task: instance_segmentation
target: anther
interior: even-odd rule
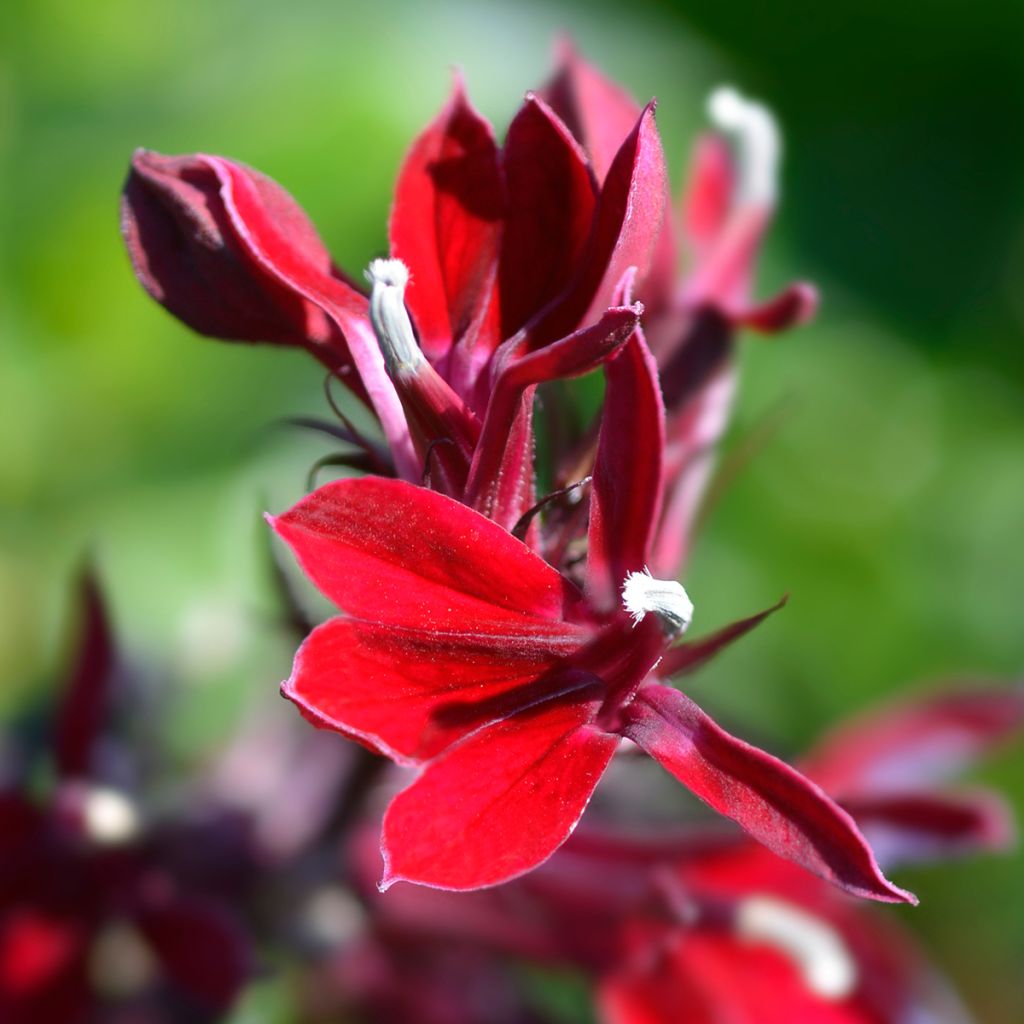
[[[726,86],[716,89],[709,97],[707,107],[709,117],[718,129],[732,137],[736,145],[739,170],[736,200],[737,204],[774,205],[777,194],[778,168],[781,156],[781,139],[776,120],[770,109],[763,104],[746,98],[734,88]]]
[[[417,343],[413,327],[404,303],[404,293],[409,280],[409,270],[399,259],[376,259],[370,263],[365,275],[372,287],[369,314],[389,375],[393,378],[413,374],[426,362]]]
[[[622,599],[625,610],[633,616],[634,624],[638,624],[649,611],[658,616],[666,633],[674,637],[683,633],[689,627],[693,613],[693,605],[682,585],[676,581],[656,580],[646,569],[642,572],[631,572],[624,581],[622,588]]]
[[[737,907],[734,925],[737,935],[748,942],[763,942],[774,946],[792,959],[810,990],[824,999],[839,1000],[849,995],[857,985],[857,970],[856,965],[840,934],[826,922],[787,902],[767,896],[755,896],[742,901]]]

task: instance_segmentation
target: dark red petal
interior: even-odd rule
[[[647,567],[654,528],[660,515],[663,493],[664,410],[655,362],[648,349],[641,328],[637,329],[623,348],[605,363],[606,389],[591,492],[586,594],[597,608],[614,608],[619,602],[619,591],[627,574]]]
[[[220,180],[203,155],[171,157],[140,149],[133,156],[122,204],[122,229],[136,275],[153,298],[199,333],[226,339],[304,345],[311,342],[334,349],[336,363],[345,361],[344,345],[339,332],[318,308],[277,283],[252,259],[231,225],[224,203]],[[256,172],[239,166],[239,170],[255,183],[271,216],[291,243],[302,250],[305,258],[325,274],[331,273],[331,259],[304,212],[280,186]]]
[[[585,632],[564,623],[532,618],[487,620],[478,617],[465,620],[462,632],[398,627],[337,618],[316,628],[298,651],[291,676],[281,690],[314,723],[358,739],[402,764],[431,758],[457,740],[485,724],[514,712],[563,687],[543,677],[587,640]]]
[[[602,75],[596,68],[582,59],[567,40],[561,40],[558,49],[558,68],[553,79],[540,93],[588,153],[599,182],[604,180],[623,141],[634,126],[641,108],[622,88]]]
[[[657,673],[662,679],[692,673],[712,659],[724,649],[744,636],[759,625],[770,615],[785,606],[788,600],[788,595],[771,607],[759,613],[732,623],[700,639],[680,644],[668,650],[657,668]]]
[[[507,219],[502,240],[499,279],[502,338],[509,338],[564,288],[575,271],[590,234],[597,191],[585,154],[553,111],[540,98],[530,95],[511,124],[501,157],[508,195]]]
[[[346,612],[365,620],[443,632],[495,631],[509,623],[528,622],[534,618],[559,620],[581,600],[571,584],[510,534],[462,504],[437,493],[399,481],[370,477],[333,482],[310,494],[284,515],[269,520],[274,528],[291,547],[306,573],[322,592]]]
[[[508,364],[498,377],[489,404],[466,488],[465,501],[509,530],[529,506],[524,483],[532,472],[532,435],[529,428],[534,387],[541,382],[578,376],[597,368],[630,338],[639,321],[641,306],[609,309],[598,323],[519,359],[510,347]]]
[[[935,785],[953,777],[1024,727],[1024,686],[950,692],[886,708],[837,730],[802,762],[802,770],[838,797],[868,796]]]
[[[880,862],[887,867],[899,864],[935,861],[1006,848],[1014,842],[1015,834],[1012,811],[998,795],[983,790],[953,794],[905,793],[858,797],[843,801],[843,806],[851,813],[870,842]]]
[[[789,286],[776,296],[764,303],[734,312],[733,318],[737,325],[748,327],[766,334],[777,333],[807,322],[813,318],[818,308],[819,297],[817,289],[809,283],[799,282]]]
[[[641,689],[632,704],[623,710],[623,732],[712,808],[729,817],[776,854],[793,861],[858,896],[889,902],[916,902],[916,898],[885,880],[869,847],[850,816],[815,785],[781,761],[725,732],[685,695],[668,687],[652,684]]]
[[[707,135],[699,139],[694,149],[688,185],[683,200],[683,225],[685,238],[694,257],[699,260],[718,239],[725,227],[731,207],[734,188],[734,170],[728,144],[719,136]]]
[[[457,77],[452,96],[433,123],[414,141],[400,172],[390,227],[392,254],[406,263],[412,274],[405,298],[419,332],[421,348],[433,359],[441,356],[477,322],[493,288],[504,203],[497,148],[491,127],[471,106]]]
[[[526,329],[530,348],[538,348],[593,320],[612,304],[615,290],[630,266],[636,268],[637,288],[642,287],[660,234],[667,198],[667,175],[652,102],[645,109],[631,132],[624,141],[609,171],[598,200],[592,235],[579,272],[563,294]]]
[[[96,578],[91,571],[86,571],[79,585],[79,596],[82,618],[79,628],[79,639],[65,690],[56,712],[54,747],[54,756],[58,773],[65,777],[85,775],[89,773],[94,744],[102,727],[109,695],[114,656],[113,643],[105,606]]]
[[[348,284],[327,272],[293,236],[291,223],[278,217],[276,208],[267,204],[264,191],[250,173],[237,165],[218,157],[203,157],[220,179],[225,208],[235,231],[251,259],[282,287],[318,307],[343,333],[352,362],[389,443],[400,473],[407,479],[419,479],[421,468],[414,454],[401,403],[386,371],[383,358],[368,319],[368,305],[365,297]]]
[[[248,942],[238,924],[219,908],[182,897],[162,906],[146,908],[135,917],[134,922],[153,950],[167,979],[175,986],[202,1006],[211,1010],[226,1011],[253,972],[252,957]]]
[[[591,725],[601,703],[598,688],[589,686],[574,693],[551,700],[480,730],[428,765],[418,779],[393,800],[384,818],[382,845],[385,864],[382,888],[402,879],[447,889],[476,889],[505,882],[538,866],[562,844],[575,827],[615,749],[618,739]]]

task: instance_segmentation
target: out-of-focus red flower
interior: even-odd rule
[[[499,526],[451,498],[401,482],[370,477],[326,485],[271,522],[315,584],[345,613],[315,629],[300,649],[283,692],[317,725],[342,732],[404,765],[421,767],[417,779],[393,800],[383,823],[384,885],[403,879],[452,889],[469,889],[505,881],[543,862],[571,833],[622,736],[633,740],[712,807],[733,818],[768,847],[856,893],[884,900],[913,899],[885,880],[851,819],[817,787],[775,758],[727,734],[683,694],[647,677],[689,621],[692,607],[679,584],[654,580],[641,571],[646,547],[620,553],[612,571],[603,545],[591,545],[584,593]],[[649,538],[652,507],[611,506],[597,528]],[[614,580],[628,572],[622,606]]]
[[[720,829],[693,829],[653,838],[582,828],[543,867],[508,886],[477,893],[447,894],[407,886],[383,898],[373,892],[374,856],[369,837],[359,837],[352,849],[353,875],[362,886],[379,958],[396,948],[428,969],[430,951],[491,951],[490,974],[508,957],[553,967],[575,967],[594,979],[600,1019],[607,1024],[669,1024],[680,1019],[737,1024],[801,1021],[810,1024],[907,1024],[917,1020],[967,1021],[955,998],[907,937],[890,922],[762,848]],[[1024,725],[1024,699],[1019,688],[957,690],[882,710],[834,733],[805,764],[851,794],[855,788],[870,820],[876,804],[911,782],[916,793],[930,793],[929,810],[943,800],[938,787]],[[926,818],[902,797],[886,806],[885,826],[911,841],[885,848],[905,861],[980,852],[1008,844],[1010,832],[976,828],[967,815],[955,831],[948,815]],[[987,790],[957,797],[956,808],[973,802],[983,819],[997,797]],[[901,770],[892,775],[902,750]]]
[[[169,848],[185,840],[182,827],[143,827],[137,803],[126,793],[105,783],[98,766],[100,749],[111,741],[105,727],[110,713],[113,644],[96,581],[87,576],[81,593],[84,618],[81,640],[69,682],[53,717],[52,745],[44,754],[57,778],[48,799],[38,803],[25,780],[7,780],[0,796],[0,1018],[7,1024],[82,1024],[96,1020],[166,1022],[183,1020],[214,1021],[226,1012],[251,970],[249,945],[226,905],[192,872],[181,872]]]

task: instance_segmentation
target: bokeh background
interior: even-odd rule
[[[253,700],[270,700],[290,660],[291,640],[274,627],[261,510],[286,507],[302,493],[310,464],[330,448],[273,424],[286,415],[322,411],[320,371],[302,354],[200,341],[148,300],[132,277],[118,235],[117,195],[132,148],[221,152],[260,168],[284,184],[310,212],[340,264],[354,273],[383,250],[390,191],[404,147],[445,98],[451,64],[464,67],[473,99],[501,131],[525,90],[546,77],[554,34],[569,29],[585,53],[642,99],[654,94],[673,179],[679,182],[709,88],[728,80],[776,107],[786,134],[782,206],[761,270],[761,294],[797,275],[819,282],[825,299],[818,322],[778,341],[747,341],[734,445],[774,424],[769,442],[720,499],[687,578],[702,631],[791,593],[791,605],[694,681],[693,695],[748,737],[782,753],[798,753],[825,726],[856,708],[950,678],[1020,678],[1024,656],[1024,19],[1016,0],[708,2],[516,3],[393,0],[381,5],[309,0],[148,3],[137,0],[7,0],[0,15],[0,679],[0,716],[9,717],[46,693],[66,648],[69,579],[87,553],[99,568],[128,654],[160,667],[154,685],[168,686],[167,738],[183,771],[212,755]],[[983,1022],[1024,1020],[1024,861],[1019,854],[896,876],[923,898],[918,911],[898,910]],[[1004,751],[983,771],[1024,813],[1024,753]],[[238,1022],[288,1020],[271,980],[238,1009]]]

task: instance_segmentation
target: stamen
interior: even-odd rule
[[[633,616],[635,626],[650,612],[657,614],[667,632],[674,636],[682,634],[688,627],[692,619],[693,605],[681,584],[673,580],[667,581],[654,579],[646,568],[643,572],[631,572],[626,578],[622,587],[622,599],[625,610]]]
[[[418,346],[412,324],[404,304],[404,292],[409,280],[409,270],[399,259],[375,259],[369,266],[365,275],[372,286],[370,302],[370,318],[390,377],[414,374],[425,362],[425,358]]]
[[[767,896],[757,896],[741,901],[736,910],[735,927],[738,937],[750,942],[763,942],[774,946],[789,956],[798,967],[805,983],[812,992],[825,999],[840,1000],[849,995],[857,985],[857,967],[840,934],[827,923],[787,902]]]
[[[778,169],[781,156],[781,138],[775,117],[767,106],[746,98],[733,87],[719,87],[710,95],[707,106],[709,117],[718,129],[732,136],[736,147],[739,170],[735,200],[737,204],[774,205],[777,194]]]

